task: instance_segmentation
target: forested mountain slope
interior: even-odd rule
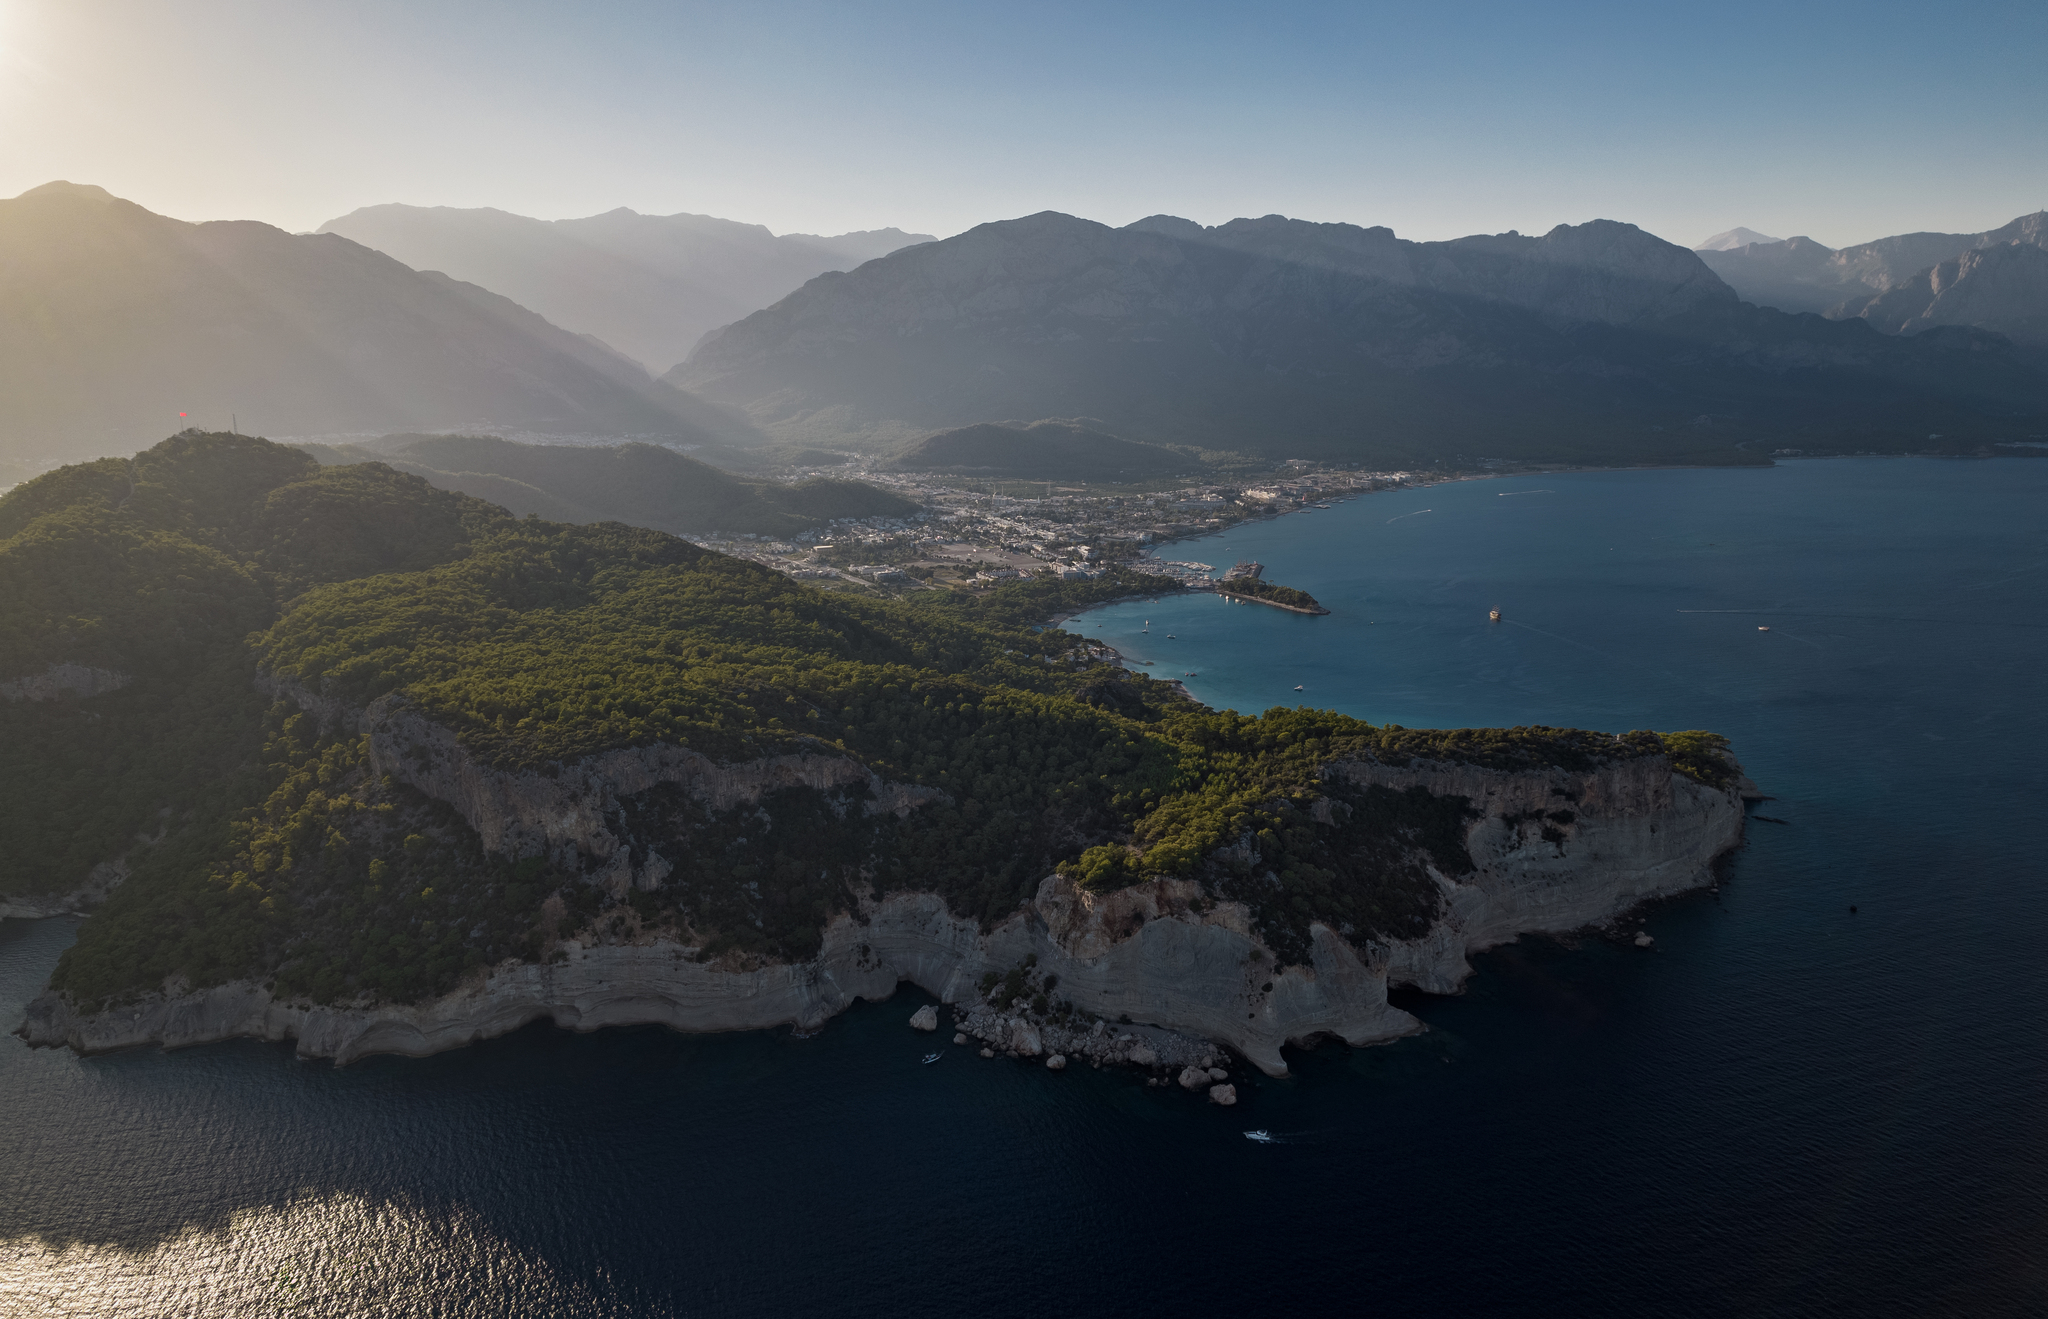
[[[1465,867],[1459,799],[1328,778],[1331,763],[1590,767],[1649,759],[1718,786],[1734,773],[1709,734],[1596,734],[1544,729],[1419,733],[1302,709],[1244,718],[1197,708],[1166,686],[1087,660],[1079,639],[1031,620],[1155,583],[1039,581],[973,599],[932,594],[914,604],[827,594],[657,532],[525,520],[377,464],[321,468],[300,452],[237,436],[188,433],[135,457],[58,470],[0,498],[1,890],[18,895],[79,884],[102,861],[133,869],[64,957],[55,986],[83,1005],[246,978],[308,1002],[413,1001],[489,964],[567,956],[561,944],[668,939],[681,956],[754,966],[807,956],[827,920],[882,892],[925,892],[984,922],[1008,916],[1055,865],[1097,892],[1178,876],[1245,907],[1255,932],[1282,960],[1305,960],[1315,920],[1359,942],[1422,934],[1442,903],[1427,866]]]
[[[2002,339],[1965,330],[1898,341],[1862,325],[1795,317],[1745,304],[1695,254],[1613,221],[1425,244],[1400,240],[1389,231],[1267,217],[1210,228],[1157,216],[1120,230],[1050,212],[991,225],[817,279],[778,304],[717,332],[667,379],[748,414],[782,438],[880,443],[1001,417],[1089,416],[1124,438],[1283,456],[1411,462],[1489,456],[1598,461],[1758,461],[1766,448],[1796,436],[1807,447],[1923,444],[1928,433],[2006,435],[2014,414],[2037,415],[2048,402],[2048,383]]]

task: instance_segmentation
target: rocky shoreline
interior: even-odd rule
[[[1050,1024],[1035,1018],[1020,999],[1007,1015],[982,1004],[954,1013],[957,1029],[951,1040],[957,1046],[982,1040],[981,1058],[1043,1059],[1047,1069],[1061,1070],[1083,1061],[1094,1067],[1123,1066],[1154,1069],[1158,1074],[1147,1078],[1147,1085],[1179,1084],[1186,1089],[1205,1092],[1212,1102],[1228,1107],[1236,1102],[1236,1088],[1229,1083],[1228,1053],[1209,1042],[1152,1027],[1108,1023],[1100,1018],[1086,1024]],[[927,1005],[912,1016],[910,1024],[917,1029],[939,1029],[937,1010]]]
[[[955,1009],[958,1032],[1002,1053],[1206,1071],[1230,1053],[1270,1075],[1286,1074],[1283,1047],[1329,1037],[1364,1046],[1415,1032],[1421,1024],[1387,1001],[1389,984],[1454,993],[1470,973],[1468,954],[1534,932],[1563,933],[1609,922],[1642,902],[1710,884],[1714,860],[1741,842],[1746,781],[1712,789],[1676,773],[1656,755],[1587,770],[1494,771],[1467,765],[1336,762],[1327,771],[1352,783],[1465,797],[1474,812],[1465,840],[1474,867],[1455,877],[1430,869],[1441,896],[1438,918],[1421,938],[1358,943],[1323,924],[1311,925],[1311,955],[1283,969],[1240,903],[1215,902],[1192,880],[1158,879],[1100,895],[1049,875],[1026,905],[987,931],[929,892],[871,895],[827,926],[818,955],[805,963],[746,966],[696,960],[699,950],[666,940],[558,945],[556,960],[482,968],[453,992],[425,1003],[328,1005],[281,1000],[253,981],[189,990],[177,986],[107,1011],[86,1012],[54,992],[35,999],[17,1033],[32,1043],[95,1053],[147,1045],[178,1047],[238,1037],[297,1041],[299,1055],[344,1063],[379,1052],[421,1056],[507,1033],[538,1019],[581,1032],[613,1025],[659,1024],[688,1032],[819,1026],[857,1000],[886,1001],[907,980]],[[542,828],[554,842],[594,848],[605,842],[596,811],[561,815],[471,765],[427,761],[413,771],[441,785],[485,833]],[[755,793],[767,772],[823,774],[829,766],[612,765],[603,769],[683,778],[711,796]],[[1530,824],[1565,795],[1577,804],[1569,824]]]

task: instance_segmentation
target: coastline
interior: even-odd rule
[[[1227,1049],[1273,1077],[1288,1073],[1281,1048],[1330,1036],[1360,1047],[1418,1031],[1416,1020],[1388,1002],[1390,985],[1455,993],[1471,973],[1469,954],[1533,933],[1565,933],[1611,922],[1644,902],[1711,885],[1716,861],[1743,841],[1747,779],[1710,789],[1676,773],[1661,755],[1580,770],[1501,771],[1450,763],[1332,762],[1328,774],[1352,784],[1466,799],[1474,812],[1465,836],[1472,870],[1451,876],[1418,854],[1440,895],[1437,918],[1421,938],[1358,942],[1315,922],[1309,962],[1281,968],[1240,903],[1210,903],[1196,880],[1158,879],[1095,895],[1054,874],[1042,881],[1033,899],[985,932],[929,892],[872,896],[828,924],[819,955],[809,961],[748,967],[696,962],[693,949],[666,941],[560,946],[565,961],[500,964],[440,998],[409,1004],[324,1005],[279,999],[252,980],[152,996],[88,1013],[51,990],[34,1000],[15,1032],[31,1044],[94,1054],[145,1046],[176,1048],[241,1037],[296,1041],[299,1056],[345,1063],[378,1053],[424,1056],[507,1033],[541,1018],[575,1031],[654,1023],[687,1033],[819,1026],[857,1000],[884,1001],[906,980],[1011,1041],[1028,1025],[1043,1045],[1053,1024],[1018,1004],[983,1005],[981,982],[1029,965],[1058,977],[1061,998],[1112,1028],[1085,1038],[1050,1036],[1088,1061],[1164,1068]],[[1573,793],[1581,808],[1558,842],[1527,822],[1560,793]],[[1133,1054],[1130,1027],[1148,1027],[1149,1053]]]

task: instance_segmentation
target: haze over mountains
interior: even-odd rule
[[[1894,285],[1885,292],[1860,300],[1852,299],[1830,315],[1858,317],[1888,333],[1913,334],[1941,325],[1969,325],[1995,330],[2022,344],[2048,348],[2048,248],[2019,241],[1998,246],[1976,247]]]
[[[57,460],[130,453],[167,431],[191,424],[308,440],[438,431],[657,442],[743,465],[804,445],[852,448],[955,471],[1099,480],[1175,475],[1218,453],[1401,464],[1500,458],[1611,462],[1758,462],[1772,447],[1888,449],[2036,436],[2048,407],[2045,213],[1976,235],[1904,235],[1836,253],[1800,238],[1695,253],[1613,220],[1431,243],[1402,240],[1386,229],[1266,217],[1207,227],[1163,214],[1117,229],[1053,212],[985,225],[940,242],[888,230],[820,239],[694,216],[644,217],[625,211],[554,224],[488,211],[373,206],[334,223],[389,244],[496,266],[491,288],[409,264],[336,233],[293,235],[256,222],[183,223],[86,186],[55,182],[0,205],[0,485]],[[751,297],[765,301],[711,335],[659,381],[608,345],[595,325],[653,355]],[[1813,303],[1826,285],[1832,321],[1767,308],[1755,271],[1796,267],[1786,285]],[[579,334],[515,300],[513,290],[590,314]]]
[[[2048,210],[2018,218],[1998,228],[1974,234],[1924,232],[1896,235],[1836,251],[1805,237],[1757,241],[1717,249],[1702,245],[1699,257],[1746,300],[1788,311],[1859,316],[1868,302],[1967,252],[2019,244],[2037,248],[2048,245]],[[1975,263],[1953,275],[1985,286],[2022,271],[2022,265]],[[2011,316],[2008,300],[1988,292],[1966,299],[1951,299],[1951,308],[1958,317],[1965,304],[1981,312],[1997,307],[2002,318]],[[1930,323],[1977,324],[2009,333],[2006,325],[1944,317]],[[2027,316],[2048,313],[2048,306],[2036,302]],[[1880,317],[1890,332],[1898,332],[1894,318]]]
[[[295,436],[487,427],[565,435],[636,436],[710,444],[746,430],[695,399],[656,382],[634,363],[487,290],[437,274],[422,273],[338,235],[294,235],[255,221],[188,223],[161,216],[92,186],[59,182],[0,203],[0,397],[0,454],[16,460],[70,459],[129,453],[186,424],[226,429],[233,417],[245,433]]]
[[[545,221],[488,208],[468,209],[390,204],[362,208],[320,226],[421,270],[437,270],[496,291],[568,328],[595,336],[658,373],[680,362],[705,333],[778,301],[821,272],[851,269],[862,262],[933,238],[892,228],[835,235],[774,234],[762,226],[694,214],[648,216],[623,208],[586,218]]]
[[[1712,236],[1695,246],[1695,251],[1722,251],[1757,243],[1775,243],[1781,240],[1741,226]]]
[[[2042,375],[2003,338],[1953,327],[1905,340],[1865,325],[1801,318],[1747,304],[1693,252],[1613,221],[1427,243],[1400,240],[1390,230],[1266,217],[1209,228],[1161,215],[1119,229],[1050,212],[980,227],[815,280],[784,300],[712,335],[666,380],[746,413],[767,432],[788,439],[886,446],[930,431],[999,418],[1090,416],[1122,437],[1300,457],[1527,457],[1734,462],[1741,446],[1805,442],[1885,447],[1924,441],[1928,433],[2001,433],[2044,407]]]

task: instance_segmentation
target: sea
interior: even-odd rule
[[[1120,1072],[1040,1067],[935,1047],[906,1020],[927,998],[909,986],[802,1039],[786,1031],[689,1038],[652,1027],[576,1035],[544,1025],[429,1059],[374,1058],[341,1069],[256,1041],[83,1059],[0,1037],[0,1316],[376,1316],[1957,1315],[2048,1314],[2048,460],[1797,460],[1762,469],[1580,472],[1453,482],[1372,494],[1162,549],[1217,568],[1248,559],[1331,609],[1315,618],[1198,595],[1119,603],[1069,621],[1212,705],[1250,713],[1303,703],[1412,727],[1533,724],[1721,731],[1765,793],[1717,886],[1644,910],[1651,949],[1601,931],[1521,940],[1481,955],[1462,994],[1398,996],[1428,1029],[1385,1047],[1292,1050],[1286,1079],[1241,1073],[1235,1109]],[[15,1021],[75,931],[62,919],[0,927],[0,1015]]]

